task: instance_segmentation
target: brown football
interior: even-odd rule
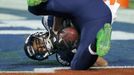
[[[66,27],[68,28],[64,28],[60,34],[60,37],[67,42],[75,42],[77,39],[78,41],[79,35],[77,31],[74,27]]]

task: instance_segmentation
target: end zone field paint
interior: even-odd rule
[[[70,70],[69,67],[60,67],[46,68],[36,68],[32,71],[0,71],[0,75],[133,75],[134,73],[134,66],[108,66],[106,67],[91,67],[91,69],[87,70]]]

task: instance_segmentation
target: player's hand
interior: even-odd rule
[[[34,6],[38,5],[42,2],[47,2],[49,0],[27,0],[28,7],[29,6]]]

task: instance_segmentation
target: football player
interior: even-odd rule
[[[70,19],[77,30],[80,34],[80,39],[79,44],[77,48],[77,51],[71,61],[71,69],[78,70],[83,70],[87,69],[93,65],[96,61],[99,55],[101,57],[107,54],[110,48],[111,33],[112,29],[111,25],[111,18],[112,20],[111,12],[107,5],[102,1],[104,0],[28,0],[28,10],[32,13],[36,15],[51,15],[61,17],[66,17]]]

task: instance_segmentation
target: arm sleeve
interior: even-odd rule
[[[34,6],[28,6],[28,11],[35,15],[48,15],[47,8],[47,2],[43,2],[38,5]]]

